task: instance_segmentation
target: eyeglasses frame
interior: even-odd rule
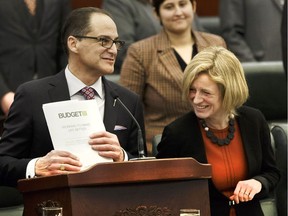
[[[113,42],[116,46],[117,50],[119,50],[124,47],[125,43],[125,41],[119,40],[114,40],[110,38],[106,37],[99,37],[87,36],[77,35],[73,35],[73,37],[84,39],[89,39],[98,40],[96,41],[101,42],[101,46],[105,48],[109,49],[113,46]],[[105,42],[101,41],[101,39],[106,39],[110,41],[112,41],[111,46],[109,47],[103,45],[103,43]],[[119,44],[118,46],[117,48],[117,44]]]

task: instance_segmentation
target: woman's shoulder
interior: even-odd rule
[[[129,49],[138,49],[147,50],[151,49],[155,51],[155,49],[159,49],[166,48],[170,46],[170,43],[164,31],[161,31],[160,33],[153,35],[149,37],[145,38],[133,43],[129,46]]]
[[[197,118],[194,112],[192,111],[189,112],[181,116],[169,124],[168,127],[177,128],[181,128],[183,126],[190,125],[194,122],[197,122]]]
[[[215,34],[204,32],[194,31],[193,33],[195,37],[196,41],[199,45],[208,46],[208,45],[221,46],[226,47],[226,44],[224,39],[220,36]]]
[[[248,119],[251,121],[255,121],[253,120],[257,121],[261,120],[262,121],[266,121],[265,118],[264,114],[258,109],[251,107],[247,106],[243,105],[245,106],[241,106],[238,110],[237,108],[237,112],[240,118],[245,119],[243,118]]]
[[[236,111],[239,113],[245,115],[254,115],[258,113],[259,114],[262,112],[258,109],[248,106],[242,105],[244,106],[242,106]]]
[[[207,38],[212,39],[210,38],[215,39],[224,39],[219,35],[218,35],[211,33],[199,31],[194,31],[194,33],[195,35],[203,37],[203,38]]]
[[[157,35],[153,35],[148,37],[135,42],[131,44],[131,47],[139,47],[143,46],[144,47],[148,45],[146,44],[153,44],[157,43],[157,40],[158,42],[160,36],[158,35],[160,34],[155,34]]]

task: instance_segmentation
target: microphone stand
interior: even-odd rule
[[[135,117],[134,117],[130,111],[122,101],[120,100],[118,95],[116,95],[116,93],[112,91],[111,94],[115,101],[116,99],[127,112],[131,117],[137,126],[138,130],[137,138],[138,150],[138,154],[139,154],[138,158],[132,158],[128,161],[144,160],[148,160],[155,159],[155,157],[147,157],[145,156],[144,145],[143,137],[141,128],[138,122]]]

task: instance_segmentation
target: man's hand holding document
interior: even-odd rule
[[[90,134],[97,132],[105,131],[105,127],[98,108],[97,102],[94,100],[86,100],[82,101],[74,100],[70,100],[68,101],[64,101],[45,104],[43,105],[43,109],[46,120],[49,130],[53,145],[55,150],[62,150],[70,152],[80,158],[80,160],[82,163],[82,170],[89,168],[92,165],[102,162],[113,162],[112,159],[103,157],[99,155],[97,151],[92,149],[88,143]]]

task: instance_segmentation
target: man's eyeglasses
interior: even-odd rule
[[[79,38],[89,39],[98,40],[96,41],[101,42],[101,45],[102,47],[110,49],[112,46],[114,42],[118,51],[119,50],[124,46],[125,42],[126,41],[114,40],[110,38],[104,37],[98,37],[86,36],[74,35],[74,37]]]

